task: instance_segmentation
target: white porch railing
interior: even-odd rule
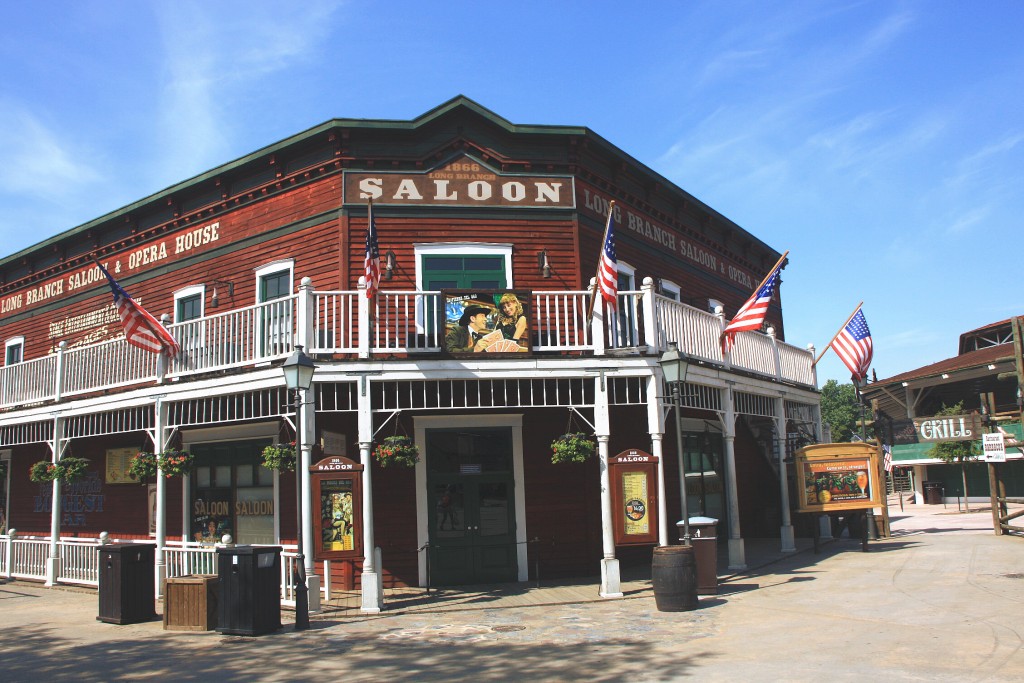
[[[0,535],[0,578],[47,581],[46,569],[50,542],[47,538],[23,538]],[[103,546],[99,538],[69,538],[58,541],[60,557],[57,583],[82,585],[98,587],[100,566],[98,549]],[[164,546],[164,576],[170,578],[191,575],[218,575],[218,556],[216,546],[179,545]],[[297,569],[297,553],[293,546],[281,552],[281,605],[295,606],[294,586]],[[323,583],[322,592],[325,598],[330,595],[329,564],[324,563],[326,579]]]
[[[300,342],[312,353],[352,355],[367,359],[375,354],[427,353],[443,349],[444,331],[437,309],[444,304],[438,291],[381,290],[373,302],[364,297],[364,290],[315,292],[305,283],[296,295],[168,326],[182,348],[180,355],[165,365],[156,355],[131,346],[122,338],[71,349],[60,348],[54,355],[0,368],[0,408],[56,400],[64,396],[134,384],[245,366],[285,357]],[[760,333],[740,332],[729,358],[723,357],[719,341],[724,319],[655,293],[650,278],[640,290],[619,292],[616,311],[588,320],[590,291],[534,291],[531,298],[530,315],[532,350],[536,353],[563,353],[600,356],[626,353],[654,355],[666,350],[668,341],[677,341],[681,352],[692,358],[808,386],[816,385],[809,351],[785,344]]]

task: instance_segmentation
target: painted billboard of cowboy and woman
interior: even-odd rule
[[[455,291],[441,291],[444,302],[445,350],[450,354],[491,353],[525,353],[530,352],[529,307],[529,293],[516,291],[499,291],[490,293]]]

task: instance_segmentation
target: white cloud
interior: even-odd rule
[[[0,101],[0,157],[5,161],[0,166],[0,193],[14,195],[31,195],[53,203],[99,181],[102,175],[94,168],[80,160],[89,156],[69,143],[69,137],[54,130],[22,106]]]

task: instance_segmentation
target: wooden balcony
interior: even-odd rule
[[[0,409],[57,401],[65,398],[134,385],[180,381],[193,376],[253,367],[287,357],[298,343],[323,361],[339,362],[383,356],[431,361],[443,348],[444,330],[436,323],[438,307],[444,305],[439,291],[381,290],[372,302],[361,289],[346,291],[315,291],[307,278],[295,295],[186,322],[167,325],[182,349],[176,358],[166,359],[128,345],[124,338],[73,348],[60,347],[55,354],[0,368]],[[718,338],[726,322],[720,317],[657,294],[649,278],[639,291],[619,292],[617,312],[606,320],[598,309],[588,322],[589,291],[533,291],[529,309],[532,352],[539,355],[600,359],[625,356],[659,356],[673,340],[690,359],[806,388],[816,388],[812,352],[759,333],[740,333],[728,358],[723,355]]]

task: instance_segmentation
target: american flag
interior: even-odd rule
[[[379,247],[376,229],[372,211],[372,203],[368,203],[368,224],[366,238],[366,245],[364,265],[364,274],[366,285],[366,298],[373,298],[376,294],[381,276]]]
[[[855,381],[861,381],[865,379],[873,356],[873,346],[871,334],[862,311],[859,307],[857,311],[852,317],[833,342],[832,347],[843,362],[851,372]]]
[[[760,287],[740,309],[723,331],[720,339],[722,346],[723,353],[729,352],[734,344],[736,332],[755,330],[760,328],[764,320],[776,286],[784,259],[782,259]]]
[[[893,468],[892,454],[890,445],[884,444],[882,448],[884,456],[883,461],[884,468],[886,472],[891,472]]]
[[[102,265],[97,262],[96,264],[107,279],[113,294],[114,302],[128,343],[144,350],[154,353],[162,353],[170,357],[176,356],[180,351],[179,345],[164,326],[141,306],[133,300]]]
[[[614,201],[609,203],[607,223],[605,233],[605,238],[602,250],[598,274],[598,285],[602,298],[610,309],[614,311],[617,306],[617,297],[618,275],[613,222]]]

